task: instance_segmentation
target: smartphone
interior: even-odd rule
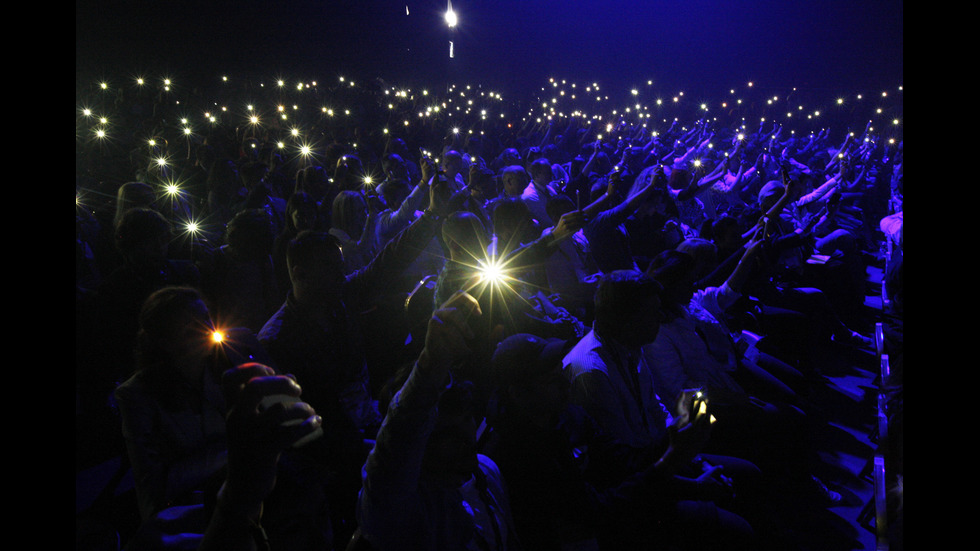
[[[691,403],[690,416],[692,422],[694,420],[703,404],[706,409],[707,403],[707,397],[703,391],[699,389],[693,394]]]

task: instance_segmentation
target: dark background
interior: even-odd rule
[[[216,81],[222,75],[270,78],[335,79],[339,74],[362,80],[379,77],[396,84],[478,83],[521,96],[540,88],[549,77],[596,81],[610,87],[644,86],[649,79],[663,90],[684,90],[713,97],[749,80],[774,91],[797,87],[835,94],[878,90],[903,84],[903,2],[899,0],[824,0],[820,1],[730,0],[458,0],[452,4],[460,19],[454,38],[456,58],[448,59],[449,30],[442,17],[447,3],[437,0],[286,0],[168,0],[98,0],[76,3],[76,82],[135,74],[169,74],[198,82]]]

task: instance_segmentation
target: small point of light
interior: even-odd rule
[[[221,332],[216,330],[212,332],[211,338],[214,343],[219,343],[223,342],[224,338],[224,334]]]

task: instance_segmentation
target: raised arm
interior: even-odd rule
[[[608,217],[609,223],[617,225],[633,214],[638,209],[640,205],[650,197],[656,186],[666,186],[666,179],[664,175],[662,166],[658,166],[654,171],[653,177],[641,188],[628,197],[621,203],[607,210],[603,215]],[[611,179],[617,176],[613,175]]]
[[[782,171],[782,178],[784,186],[784,193],[780,198],[759,220],[753,227],[743,234],[743,238],[747,239],[753,235],[759,228],[764,226],[771,219],[773,219],[780,215],[786,207],[790,204],[792,197],[798,194],[799,181],[789,178],[788,171],[785,167]]]
[[[429,322],[424,347],[407,380],[392,400],[385,420],[378,433],[376,442],[362,470],[363,485],[359,496],[358,523],[369,541],[387,541],[419,528],[410,524],[417,516],[404,508],[416,506],[422,502],[417,493],[422,472],[422,466],[426,445],[435,426],[439,398],[452,382],[450,371],[454,363],[470,354],[474,332],[469,322],[481,314],[478,302],[465,292],[459,291],[431,315]]]
[[[299,400],[301,389],[290,377],[275,375],[274,370],[261,364],[251,363],[233,368],[224,374],[222,382],[230,409],[226,419],[228,439],[228,466],[225,480],[219,492],[215,507],[199,549],[203,551],[249,551],[267,548],[268,542],[261,524],[263,503],[275,486],[278,461],[283,451],[320,430],[322,420],[309,405]]]
[[[757,254],[764,239],[765,232],[765,228],[759,228],[754,236],[745,246],[745,250],[741,258],[733,271],[723,284],[736,293],[741,294],[745,284],[749,277]]]

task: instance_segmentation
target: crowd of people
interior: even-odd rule
[[[903,147],[867,126],[798,133],[771,119],[748,129],[744,117],[664,120],[609,118],[600,123],[542,112],[512,123],[472,112],[431,116],[380,83],[299,94],[352,106],[345,119],[340,108],[300,109],[280,88],[276,114],[222,124],[219,103],[209,130],[195,133],[181,116],[200,94],[175,102],[175,92],[98,91],[102,110],[116,113],[99,140],[79,137],[76,147],[76,409],[83,413],[111,404],[118,409],[141,517],[131,548],[272,549],[502,549],[785,549],[769,494],[786,491],[832,507],[841,496],[814,475],[816,456],[809,430],[821,421],[810,390],[822,382],[815,350],[870,348],[873,322],[864,306],[866,267],[887,249],[888,333],[901,342]],[[261,93],[255,85],[234,99]]]

